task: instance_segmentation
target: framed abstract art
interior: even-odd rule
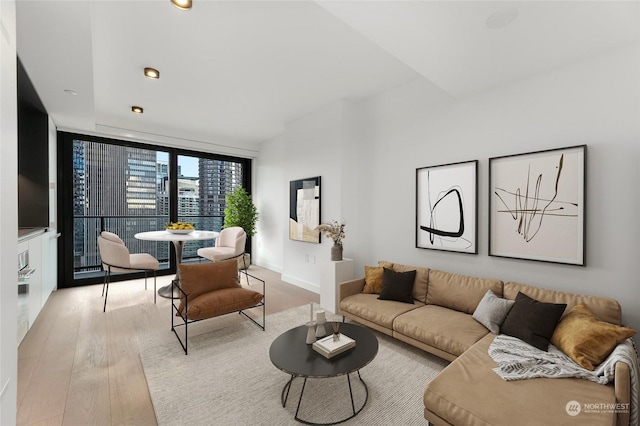
[[[320,244],[320,232],[314,229],[320,224],[320,182],[321,178],[318,176],[309,178],[290,181],[290,203],[289,222],[289,238],[292,240],[316,243]]]
[[[586,145],[576,146],[493,158],[489,158],[489,255],[585,266],[585,191]]]
[[[427,167],[416,169],[416,247],[421,248],[477,254],[477,170],[478,160]]]

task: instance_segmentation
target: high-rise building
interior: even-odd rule
[[[159,220],[156,216],[158,208],[157,184],[158,180],[156,151],[75,139],[73,149],[74,181],[74,215],[78,218],[74,227],[75,240],[74,245],[74,267],[100,266],[99,257],[97,253],[97,238],[103,227],[121,236],[129,249],[135,251],[143,243],[133,237],[135,233],[157,228]]]
[[[166,242],[154,242],[135,239],[135,233],[162,229],[170,220],[171,195],[169,162],[165,153],[153,150],[74,139],[73,148],[74,224],[74,266],[77,271],[97,271],[100,267],[100,260],[97,248],[97,237],[102,229],[117,233],[123,240],[131,252],[148,252],[161,261],[169,259],[169,251],[174,249]],[[182,175],[184,168],[178,165],[177,194],[178,221],[192,222],[197,229],[219,231],[223,224],[226,195],[242,184],[243,166],[241,162],[198,158],[192,158],[198,162],[197,176]],[[183,259],[196,258],[198,248],[212,244],[212,241],[195,241],[184,245]],[[194,170],[186,174],[196,174]]]
[[[206,216],[206,220],[202,223],[203,229],[217,231],[221,229],[223,223],[226,195],[242,184],[243,168],[241,163],[210,159],[200,159],[199,164],[199,174],[200,190],[199,194],[201,210],[201,215]]]

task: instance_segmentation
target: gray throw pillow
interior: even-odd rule
[[[514,300],[510,300],[498,297],[489,289],[481,300],[473,314],[473,318],[487,328],[494,334],[500,334],[500,327],[515,302]]]

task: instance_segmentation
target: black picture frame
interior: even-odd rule
[[[315,229],[321,222],[321,176],[307,178],[290,181],[289,214],[289,238],[292,240],[319,244],[321,233]]]
[[[494,256],[582,266],[586,266],[586,187],[587,145],[574,146],[491,158],[489,160],[489,255]]]
[[[478,226],[478,205],[477,201],[478,183],[478,160],[467,161],[426,167],[416,168],[416,248],[420,248],[472,254],[478,254],[477,234]]]

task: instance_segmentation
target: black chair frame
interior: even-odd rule
[[[266,299],[265,286],[265,281],[259,278],[247,273],[245,268],[244,274],[247,276],[247,282],[249,287],[249,277],[250,277],[262,283],[262,298],[261,302],[249,307],[242,309],[230,311],[213,317],[194,320],[188,319],[187,315],[188,309],[188,298],[186,294],[182,289],[176,280],[171,281],[173,288],[178,290],[181,295],[181,297],[175,297],[175,292],[172,292],[171,329],[176,336],[186,355],[188,354],[188,324],[205,320],[237,312],[239,314],[244,316],[265,332],[266,326],[266,320],[265,303]],[[262,325],[255,319],[245,313],[244,311],[262,306]],[[182,297],[185,299],[185,303],[183,313],[179,312],[179,304]],[[184,342],[175,328],[184,327]],[[181,318],[182,322],[176,323],[176,317]],[[177,300],[178,305],[175,304]]]
[[[145,276],[145,290],[147,290],[147,281],[148,273],[151,272],[153,273],[154,283],[154,303],[155,305],[157,296],[156,285],[156,270],[150,269],[129,268],[116,265],[112,265],[102,261],[102,268],[104,272],[103,280],[103,284],[102,295],[105,299],[104,301],[103,312],[106,312],[106,307],[108,295],[109,286],[111,274],[111,268],[123,269],[133,271],[144,272]],[[106,265],[106,269],[103,267]]]

